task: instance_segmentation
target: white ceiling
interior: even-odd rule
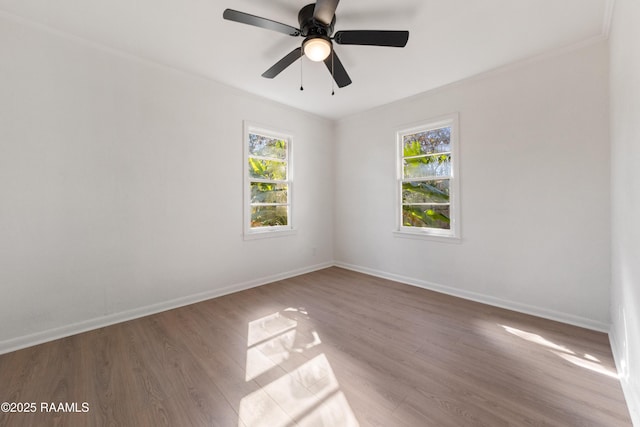
[[[343,0],[338,4],[336,30],[369,29],[410,30],[410,39],[405,49],[363,46],[337,46],[336,50],[354,83],[331,96],[331,78],[324,64],[303,60],[304,91],[299,91],[301,68],[298,61],[272,81],[260,75],[278,60],[300,44],[303,39],[224,20],[222,15],[224,8],[231,8],[298,27],[297,12],[308,0],[0,0],[0,10],[146,59],[200,75],[291,106],[334,119],[432,89],[505,65],[571,45],[606,36],[612,0],[364,0]]]

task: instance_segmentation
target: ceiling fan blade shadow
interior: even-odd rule
[[[409,35],[409,31],[366,30],[355,30],[351,31],[339,31],[335,33],[334,40],[337,44],[346,45],[368,45],[375,46],[398,47],[405,47],[408,41]]]
[[[394,21],[405,21],[410,19],[418,13],[418,7],[407,8],[394,7],[393,9],[385,8],[374,8],[370,7],[366,10],[347,10],[341,9],[339,16],[341,25],[370,25],[373,21],[382,24],[391,20]]]
[[[323,61],[331,74],[332,73],[335,81],[340,88],[350,85],[352,82],[346,70],[334,50],[333,49],[331,54]]]
[[[315,19],[321,22],[326,25],[331,24],[335,15],[335,12],[339,2],[339,0],[317,0],[315,4],[314,13],[313,15]]]
[[[271,79],[275,77],[292,64],[297,60],[301,58],[304,54],[300,46],[292,51],[280,60],[270,68],[262,74],[262,77],[269,78]]]
[[[231,9],[226,9],[223,13],[223,18],[232,21],[254,26],[278,32],[292,36],[300,36],[300,30],[291,26],[274,21],[264,18]]]
[[[280,10],[284,13],[288,13],[295,17],[298,15],[300,7],[294,4],[291,4],[291,0],[269,0],[269,5],[273,7],[274,6]]]

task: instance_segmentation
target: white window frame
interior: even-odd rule
[[[293,164],[292,147],[293,135],[288,132],[275,130],[271,127],[258,124],[247,121],[244,121],[243,144],[243,169],[244,173],[243,188],[244,211],[243,218],[243,239],[249,240],[272,237],[280,237],[295,234],[296,231],[293,225]],[[249,173],[249,158],[258,156],[251,156],[249,149],[249,134],[257,134],[271,138],[282,139],[287,142],[287,152],[286,156],[287,170],[287,181],[272,181],[275,182],[282,182],[287,184],[287,225],[281,226],[255,227],[251,227],[251,209],[253,205],[251,202],[251,182],[268,182],[260,179],[252,178]]]
[[[396,227],[393,234],[399,237],[405,237],[441,241],[449,243],[459,243],[461,238],[460,209],[460,185],[459,168],[460,164],[459,153],[459,113],[452,113],[398,128],[396,132],[396,154],[397,174],[395,212],[396,210]],[[404,226],[402,219],[402,184],[406,181],[416,181],[412,179],[403,179],[403,163],[404,153],[403,140],[404,136],[439,128],[451,126],[451,137],[450,141],[451,147],[451,169],[449,195],[450,217],[450,230],[434,228]],[[441,177],[422,178],[425,179],[434,178],[441,179]]]

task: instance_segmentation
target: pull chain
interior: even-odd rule
[[[331,50],[331,54],[332,58],[331,57],[332,73],[332,91],[331,95],[334,96],[335,94],[334,88],[335,86],[334,67],[334,51],[332,46]]]
[[[303,69],[302,60],[304,55],[303,50],[301,50],[300,61],[300,79],[301,83],[300,87],[300,91],[302,91],[304,90],[303,85]]]

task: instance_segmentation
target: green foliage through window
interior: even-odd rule
[[[282,181],[287,179],[287,163],[283,161],[267,160],[249,157],[249,173],[252,178],[257,178]]]
[[[288,152],[288,140],[250,132],[248,138],[248,155],[247,159],[248,165],[250,217],[250,228],[277,227],[289,225],[289,215],[290,210],[288,172],[289,167]]]
[[[251,182],[251,203],[261,203],[259,204],[270,203],[287,204],[288,188],[287,184],[282,184],[259,182]]]
[[[409,227],[432,228],[449,230],[451,225],[450,204],[450,188],[452,169],[451,144],[451,126],[445,126],[408,134],[402,136],[402,165],[401,200],[402,226]]]
[[[287,206],[253,206],[251,209],[251,227],[287,226],[288,224],[288,217]]]
[[[437,153],[450,152],[451,150],[450,142],[451,136],[451,126],[443,127],[424,131],[413,134],[403,136],[403,157],[409,157]]]
[[[402,185],[402,204],[423,203],[449,203],[449,180],[443,180],[441,181],[414,181],[404,182]]]
[[[450,229],[450,206],[426,206],[404,205],[402,209],[402,220],[404,226],[413,227],[423,227],[445,229]]]

